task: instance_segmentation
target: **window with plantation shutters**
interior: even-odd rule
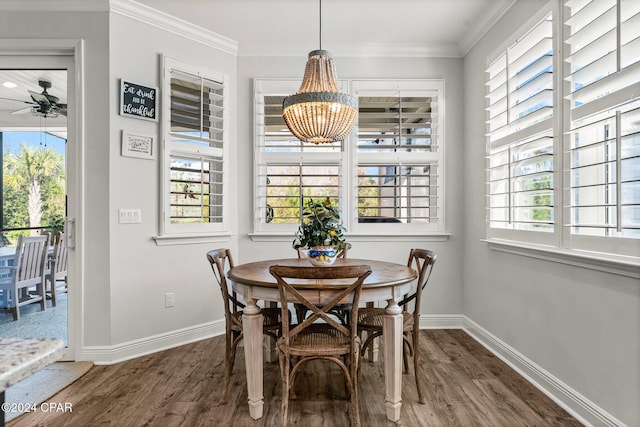
[[[163,224],[165,233],[214,232],[226,231],[226,207],[224,190],[226,178],[225,161],[228,151],[226,138],[227,130],[227,96],[224,75],[165,57],[164,62],[164,96],[163,100],[164,116],[164,150],[163,163],[164,167]]]
[[[300,222],[303,208],[309,199],[324,199],[328,197],[341,209],[343,222],[349,234],[391,233],[416,235],[444,231],[443,215],[441,130],[443,81],[430,80],[399,80],[342,81],[343,90],[350,85],[351,92],[359,98],[359,119],[351,135],[342,142],[316,145],[299,141],[290,133],[282,117],[282,100],[298,89],[299,81],[256,79],[254,83],[255,127],[255,187],[254,227],[256,234],[281,233],[289,230],[292,236]]]
[[[487,133],[486,142],[487,164],[487,234],[489,243],[502,249],[511,246],[537,257],[540,252],[553,251],[553,260],[563,256],[573,262],[578,258],[598,259],[598,265],[616,266],[611,271],[627,273],[640,264],[640,2],[629,0],[564,0],[550,3],[539,13],[547,17],[537,21],[532,17],[526,33],[492,56],[487,67]],[[554,25],[553,16],[563,16],[563,21]]]
[[[565,28],[566,61],[570,74],[566,77],[569,84],[569,106],[565,169],[568,179],[565,223],[570,234],[571,247],[593,250],[609,250],[632,255],[638,251],[625,249],[639,244],[636,239],[640,238],[640,95],[640,2],[624,0],[571,0],[565,2],[566,17]]]
[[[416,229],[439,231],[444,229],[443,219],[442,174],[441,126],[442,112],[442,81],[416,81],[353,81],[353,87],[359,101],[359,114],[357,128],[357,142],[355,155],[357,172],[357,202],[355,213],[359,230],[373,227],[365,224],[404,224]]]
[[[510,231],[553,233],[555,221],[554,178],[554,160],[553,115],[554,104],[553,33],[553,22],[550,13],[491,62],[487,70],[487,195],[487,216],[490,236],[508,236]],[[542,235],[538,240],[547,239]]]
[[[301,222],[303,208],[310,199],[323,200],[329,197],[335,205],[341,206],[343,143],[319,144],[304,143],[297,139],[288,129],[282,116],[283,99],[298,90],[300,81],[270,80],[255,80],[255,131],[256,163],[254,168],[256,199],[254,211],[254,224],[257,231],[266,231],[291,230],[291,237]]]

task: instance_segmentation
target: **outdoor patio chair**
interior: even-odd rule
[[[20,307],[34,303],[39,303],[42,311],[46,308],[45,285],[45,271],[49,241],[49,235],[33,236],[21,236],[18,239],[15,256],[12,265],[0,267],[0,292],[2,292],[2,303],[1,310],[11,312],[15,321],[19,320],[20,314]]]
[[[67,291],[67,268],[68,252],[64,233],[60,232],[56,232],[53,236],[53,252],[48,260],[48,266],[45,272],[46,284],[46,290],[47,298],[51,298],[52,306],[57,306],[57,293],[63,293]]]

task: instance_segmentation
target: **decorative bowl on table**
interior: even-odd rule
[[[307,252],[307,255],[312,265],[317,266],[328,266],[333,264],[338,254],[338,252],[334,246],[318,246],[310,248]]]

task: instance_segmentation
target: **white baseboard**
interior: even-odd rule
[[[423,315],[420,319],[420,329],[462,329],[496,356],[506,363],[546,395],[586,426],[626,427],[623,423],[550,373],[470,319],[463,315]]]
[[[108,365],[179,346],[224,334],[225,332],[225,324],[224,319],[174,331],[127,342],[111,346],[87,346],[82,349],[78,360],[91,361],[98,365]]]
[[[465,317],[462,315],[421,315],[420,318],[419,325],[420,329],[464,329],[465,325]]]

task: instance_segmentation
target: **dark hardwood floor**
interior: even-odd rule
[[[275,426],[279,424],[280,380],[278,363],[266,364],[264,387],[265,405],[263,418],[255,421],[249,417],[242,346],[237,355],[227,404],[219,403],[224,371],[224,337],[217,337],[109,366],[95,366],[77,381],[46,402],[72,403],[72,412],[62,413],[29,412],[7,424],[12,427],[56,426]],[[582,425],[523,378],[461,330],[422,330],[420,351],[422,358],[427,404],[418,403],[412,367],[403,377],[403,399],[401,423],[397,424],[387,421],[384,400],[383,363],[363,363],[360,379],[360,410],[362,426],[506,426],[578,426]],[[341,373],[332,363],[312,362],[297,378],[295,388],[299,397],[290,401],[289,424],[307,426],[349,426],[348,402]]]

